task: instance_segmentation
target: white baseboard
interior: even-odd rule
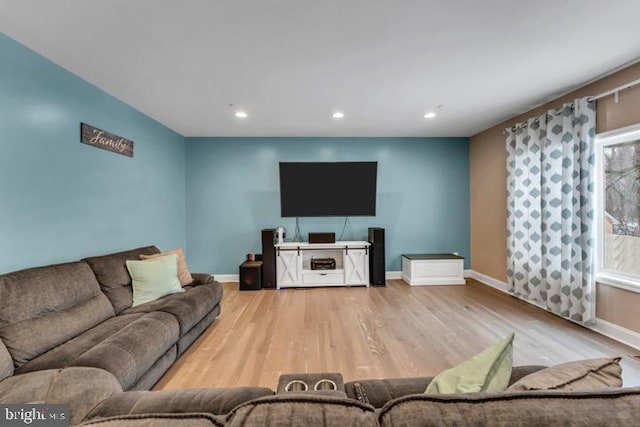
[[[627,345],[640,350],[640,333],[628,329],[602,319],[597,318],[595,326],[590,326],[589,328],[601,334]]]
[[[402,273],[401,271],[386,271],[385,276],[385,278],[386,280],[401,279]]]
[[[596,318],[596,324],[592,326],[588,326],[578,323],[578,324],[617,341],[640,350],[640,333],[628,329],[602,319]],[[512,296],[507,290],[507,283],[501,281],[469,269],[469,277],[505,293]],[[548,311],[545,307],[539,304],[528,301],[521,298],[517,298],[523,301],[542,309]]]
[[[219,282],[239,282],[239,274],[213,274],[215,280]]]
[[[466,281],[464,278],[460,279],[459,278],[443,277],[433,277],[418,279],[411,279],[406,275],[401,277],[403,281],[411,286],[436,286],[465,285]]]
[[[508,293],[508,287],[507,283],[496,279],[473,270],[465,270],[465,276],[476,280],[487,285],[503,292]]]

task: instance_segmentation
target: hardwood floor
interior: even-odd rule
[[[623,357],[623,375],[626,386],[640,385],[640,361],[632,357],[640,352],[469,279],[466,286],[440,286],[410,287],[400,280],[389,280],[384,288],[329,288],[270,290],[239,292],[237,283],[225,283],[221,315],[163,377],[154,389],[171,389],[195,387],[260,386],[275,388],[280,374],[308,372],[341,372],[346,380],[391,377],[431,376],[463,361],[503,338],[509,331],[515,331],[514,365],[536,364],[551,365],[575,360],[619,355]]]

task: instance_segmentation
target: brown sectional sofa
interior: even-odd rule
[[[159,251],[151,246],[70,263],[29,269],[0,276],[0,403],[69,404],[71,425],[115,427],[214,426],[389,426],[634,426],[640,419],[640,388],[619,388],[574,392],[514,392],[435,396],[423,394],[431,377],[365,380],[343,384],[340,376],[338,391],[287,393],[259,387],[213,388],[146,392],[219,314],[223,288],[208,275],[194,275],[194,282],[182,292],[131,309],[132,291],[124,261]],[[511,383],[542,368],[538,366],[513,368]],[[310,381],[325,378],[325,374],[308,375]]]
[[[193,283],[185,287],[185,292],[167,296],[158,300],[132,308],[132,286],[125,262],[130,259],[139,260],[141,254],[152,254],[161,252],[155,247],[150,246],[123,252],[89,258],[75,262],[28,269],[0,276],[0,338],[11,356],[16,374],[71,367],[92,367],[106,370],[115,376],[124,390],[145,390],[150,388],[215,318],[219,314],[223,288],[209,275],[195,274]]]
[[[414,426],[437,427],[453,426],[460,427],[493,426],[509,427],[530,426],[595,426],[599,427],[622,426],[636,426],[640,417],[640,388],[617,388],[575,392],[555,392],[551,391],[488,393],[437,396],[423,394],[424,388],[415,389],[432,381],[427,377],[379,380],[368,380],[346,383],[344,392],[274,393],[270,390],[257,388],[199,389],[153,392],[131,392],[115,394],[100,403],[86,414],[84,425],[114,427],[152,426],[158,425],[250,427],[273,426],[366,426],[399,427]],[[510,384],[526,375],[543,368],[539,366],[514,367]],[[375,404],[362,402],[354,392],[356,386],[365,389],[366,400]]]

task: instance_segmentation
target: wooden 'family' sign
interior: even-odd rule
[[[133,157],[133,148],[134,142],[94,127],[85,123],[81,123],[81,142],[90,145],[107,150],[131,157]]]

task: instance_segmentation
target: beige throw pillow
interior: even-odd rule
[[[151,255],[140,255],[140,258],[143,260],[174,254],[178,256],[178,278],[182,287],[192,283],[193,279],[187,265],[185,256],[182,247],[177,249],[173,250]]]
[[[547,368],[528,375],[510,386],[506,391],[556,390],[563,391],[572,391],[608,387],[622,387],[620,356],[615,358],[606,358],[592,359],[566,363]]]

